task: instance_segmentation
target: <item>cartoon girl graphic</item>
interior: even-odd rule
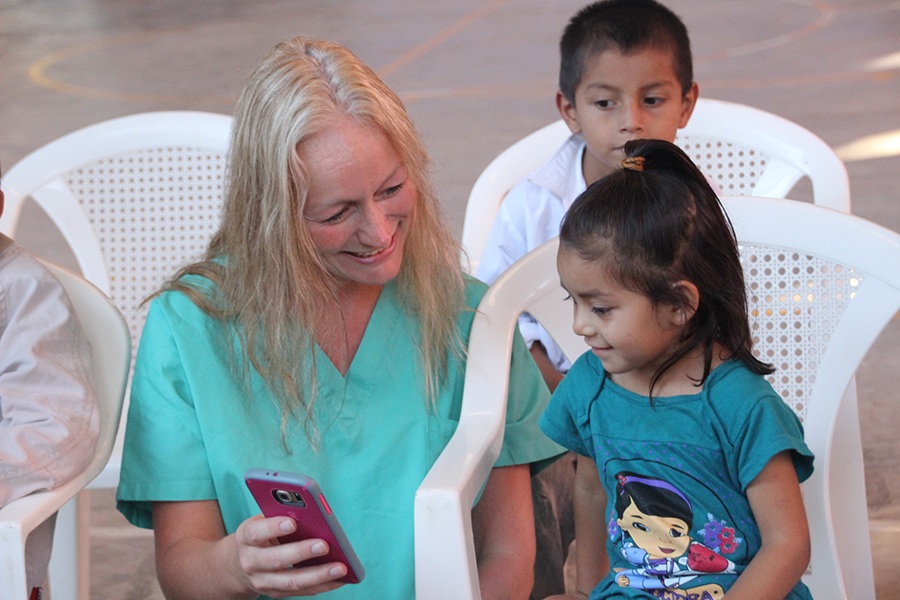
[[[621,472],[616,475],[617,484],[615,501],[616,519],[615,524],[623,535],[622,555],[635,568],[618,570],[616,581],[619,586],[647,590],[670,590],[681,587],[702,573],[734,573],[734,564],[700,543],[692,543],[691,532],[693,513],[691,502],[679,489],[664,480],[627,472]],[[686,590],[698,598],[717,598],[723,595],[722,587],[716,585]]]

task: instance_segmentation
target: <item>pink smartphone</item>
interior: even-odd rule
[[[278,538],[281,543],[293,542],[313,538],[319,538],[328,542],[329,554],[304,561],[301,565],[316,565],[331,562],[341,562],[347,566],[348,572],[340,581],[348,583],[358,583],[364,579],[365,572],[357,556],[320,488],[312,478],[301,474],[253,468],[245,472],[245,482],[265,517],[288,516],[296,521],[298,527],[294,533]]]

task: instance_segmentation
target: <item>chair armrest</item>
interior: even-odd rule
[[[415,498],[415,547],[416,597],[432,600],[481,600],[471,521],[471,509],[500,453],[503,441],[513,340],[518,326],[518,316],[525,310],[539,309],[539,314],[552,314],[573,339],[568,318],[557,315],[565,294],[560,287],[555,265],[558,242],[554,239],[531,252],[511,266],[489,289],[478,306],[471,329],[460,419],[457,429],[418,489]]]
[[[99,469],[93,463],[90,468],[66,483],[50,491],[36,492],[13,501],[0,509],[0,582],[5,582],[9,586],[6,590],[10,598],[28,598],[25,567],[25,544],[28,536],[41,524],[53,515],[87,485]]]
[[[511,349],[517,313],[492,304],[496,297],[489,291],[483,299],[474,318],[470,337],[461,413],[458,427],[416,492],[414,509],[416,597],[434,600],[481,600],[472,530],[471,510],[477,496],[484,485],[500,453],[504,433]]]

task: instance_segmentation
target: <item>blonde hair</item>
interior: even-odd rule
[[[426,395],[432,401],[446,371],[448,360],[463,353],[455,324],[464,298],[459,246],[446,226],[430,182],[427,153],[402,102],[379,77],[346,48],[320,39],[298,37],[279,43],[252,75],[236,103],[230,149],[223,218],[204,259],[181,270],[165,288],[183,291],[204,311],[231,324],[240,339],[245,380],[249,393],[248,364],[260,373],[282,406],[282,432],[290,415],[303,415],[308,437],[317,433],[311,416],[315,397],[315,333],[335,318],[336,284],[313,244],[302,217],[308,189],[307,167],[295,151],[299,143],[331,123],[335,114],[344,114],[384,132],[400,156],[418,193],[404,249],[404,260],[397,279],[400,299],[405,311],[418,317],[421,329],[420,358],[424,367]],[[215,284],[215,291],[181,278],[190,274],[204,276]]]

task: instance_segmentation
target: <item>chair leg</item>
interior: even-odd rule
[[[90,596],[90,499],[89,492],[82,491],[60,509],[57,519],[52,553],[48,571],[49,587],[51,600],[89,600]]]

